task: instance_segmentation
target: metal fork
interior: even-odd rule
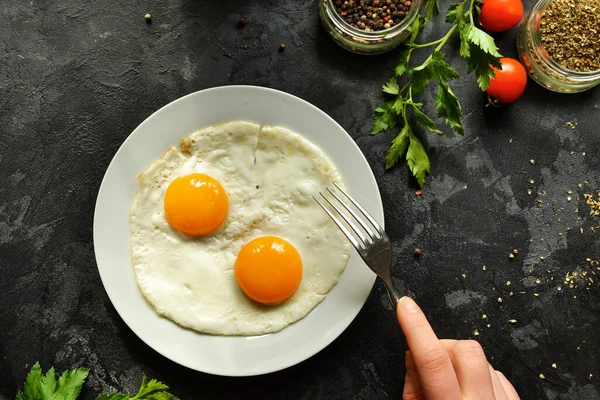
[[[312,197],[323,209],[342,231],[352,244],[367,265],[385,284],[394,311],[400,298],[391,278],[391,268],[392,254],[390,241],[384,230],[364,208],[336,183],[333,184],[343,194],[366,219],[368,223],[363,219],[344,201],[333,191],[329,187],[325,188],[335,200],[330,200],[327,196],[320,192],[321,197],[336,211],[337,216],[315,196]],[[357,227],[357,222],[362,228]],[[337,204],[342,206],[345,212]],[[342,220],[347,224],[345,226]]]

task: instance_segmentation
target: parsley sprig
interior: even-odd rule
[[[31,369],[26,379],[23,391],[17,393],[16,400],[76,400],[78,397],[88,375],[89,370],[85,368],[78,368],[71,370],[64,371],[57,381],[54,368],[51,368],[44,374],[41,369],[39,362],[36,362]],[[96,400],[178,400],[178,398],[168,392],[168,386],[154,379],[148,381],[144,375],[139,392],[133,398],[126,394],[102,394]]]
[[[426,17],[419,15],[410,27],[409,36],[404,44],[405,49],[402,53],[398,64],[394,70],[394,75],[381,88],[389,99],[375,110],[371,134],[375,134],[399,126],[401,132],[393,139],[386,157],[386,169],[392,168],[405,156],[409,167],[421,188],[431,168],[430,161],[424,146],[414,133],[409,122],[410,114],[416,124],[433,133],[443,134],[433,119],[424,112],[422,103],[415,100],[433,81],[437,86],[437,95],[435,101],[438,116],[455,132],[461,135],[465,134],[462,122],[463,113],[459,100],[450,87],[449,82],[460,77],[457,71],[444,61],[444,55],[441,50],[451,37],[458,33],[460,40],[460,55],[467,60],[466,71],[475,73],[479,87],[483,90],[487,89],[494,74],[493,67],[500,69],[500,54],[493,38],[475,25],[474,15],[478,15],[480,5],[479,0],[465,0],[460,3],[451,5],[445,17],[446,22],[452,25],[442,38],[428,43],[417,44],[416,39],[426,25],[439,10],[438,0],[427,0],[425,5]],[[414,67],[410,66],[411,56],[415,50],[434,47],[433,51],[423,63]],[[401,85],[400,80],[408,76],[407,82]]]

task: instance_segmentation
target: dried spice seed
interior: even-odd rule
[[[144,17],[147,23],[148,21],[148,23],[151,22],[152,18],[151,14],[150,13],[146,13]]]
[[[333,0],[332,5],[345,22],[355,28],[369,32],[372,31],[379,31],[392,28],[400,23],[407,15],[412,5],[412,1],[400,0]]]
[[[584,194],[584,198],[586,202],[590,209],[590,215],[599,216],[600,216],[600,191],[598,194],[598,199],[596,200],[592,194]]]
[[[279,51],[282,52],[285,50],[286,46],[284,43],[281,43],[279,47]]]
[[[243,16],[239,19],[238,24],[241,26],[245,26],[247,23],[246,17],[244,16]]]
[[[554,362],[552,365],[552,368],[556,369],[557,367],[557,366]]]
[[[543,11],[540,23],[540,40],[549,56],[561,65],[573,71],[588,72],[600,70],[600,37],[599,33],[600,21],[600,0],[587,0],[583,1],[573,0],[551,0]]]
[[[518,321],[515,319],[510,319],[508,322],[512,324],[514,324]]]
[[[544,374],[540,373],[539,375],[540,379],[545,379],[545,378]]]
[[[415,248],[414,251],[414,255],[417,256],[421,255],[421,253],[422,253],[420,248]]]

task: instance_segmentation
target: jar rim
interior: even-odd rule
[[[333,6],[327,3],[329,0],[322,0],[327,14],[334,23],[336,27],[346,34],[351,35],[360,39],[368,40],[379,39],[389,39],[393,38],[404,31],[407,27],[411,25],[414,20],[419,14],[421,6],[423,0],[413,0],[408,14],[402,19],[400,23],[391,27],[390,28],[378,31],[366,31],[353,27],[338,14]]]
[[[531,9],[528,20],[523,22],[523,24],[530,24],[534,25],[536,16],[540,15],[538,23],[537,29],[532,32],[530,31],[532,35],[533,45],[531,49],[540,60],[545,63],[556,72],[573,80],[588,80],[600,77],[600,69],[592,71],[579,71],[573,70],[564,66],[552,58],[541,41],[541,35],[539,31],[539,21],[541,21],[541,14],[552,0],[538,0]]]

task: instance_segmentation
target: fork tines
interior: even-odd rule
[[[382,228],[369,213],[338,184],[334,183],[335,188],[352,204],[352,206],[345,201],[333,190],[328,187],[326,189],[328,193],[319,192],[320,195],[330,207],[328,207],[314,195],[315,202],[316,201],[336,224],[355,247],[360,250],[372,245],[375,241],[383,238],[385,234]],[[356,210],[365,217],[359,216]]]

